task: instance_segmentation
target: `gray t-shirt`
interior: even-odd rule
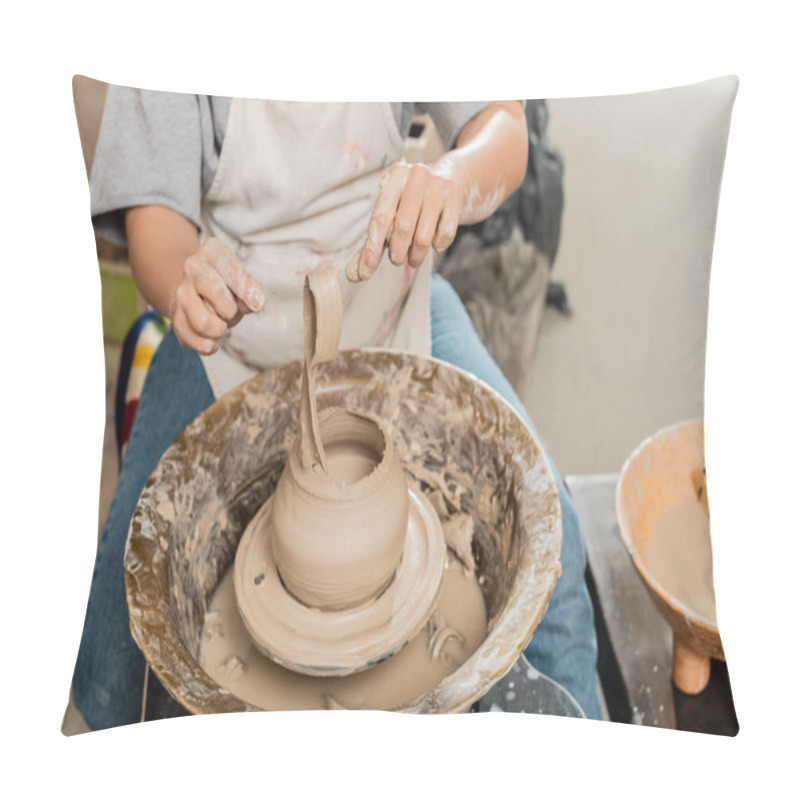
[[[201,229],[201,199],[212,184],[217,168],[232,98],[145,90],[109,85],[90,178],[91,212],[96,234],[117,244],[125,244],[125,209],[134,206],[155,204],[169,207],[183,215]],[[413,117],[418,114],[430,114],[446,148],[452,147],[463,126],[489,103],[485,101],[449,103],[391,103],[401,137],[407,136]]]

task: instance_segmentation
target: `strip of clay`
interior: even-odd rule
[[[310,469],[319,464],[323,470],[327,469],[324,449],[318,423],[314,371],[315,365],[333,359],[338,351],[342,325],[342,307],[338,273],[334,268],[328,268],[308,275],[305,280],[303,303],[304,325],[304,363],[302,376],[300,422],[301,460],[304,468]]]
[[[316,364],[334,357],[338,351],[342,314],[337,272],[330,269],[307,275],[304,294],[305,360],[301,390],[300,438],[292,448],[275,492],[247,527],[238,547],[234,570],[234,583],[239,611],[252,638],[266,655],[294,670],[310,674],[348,674],[361,670],[401,649],[420,630],[432,613],[440,588],[446,549],[438,516],[423,494],[415,494],[413,515],[407,477],[383,422],[336,407],[317,416],[314,374]]]

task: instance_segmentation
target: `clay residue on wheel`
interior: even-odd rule
[[[379,416],[393,430],[393,443],[403,463],[430,496],[438,492],[449,512],[469,514],[474,520],[472,549],[489,619],[487,637],[465,663],[426,694],[400,709],[427,712],[463,710],[509,669],[543,615],[560,569],[560,503],[547,458],[520,417],[500,396],[468,374],[435,360],[390,351],[361,350],[342,352],[336,359],[317,368],[317,396],[320,409],[337,406]],[[244,710],[250,705],[224,692],[197,664],[202,626],[213,593],[233,560],[235,549],[247,523],[273,491],[296,433],[300,361],[260,374],[218,401],[186,428],[162,459],[145,489],[133,519],[126,557],[126,581],[133,634],[148,660],[170,691],[193,712]]]

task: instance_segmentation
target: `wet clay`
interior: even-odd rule
[[[648,570],[666,592],[698,615],[711,622],[716,623],[715,595],[713,587],[711,542],[708,516],[700,500],[689,498],[673,506],[657,520],[648,539],[646,551],[646,562]]]
[[[304,360],[302,373],[299,436],[277,490],[272,514],[264,520],[273,530],[258,529],[253,535],[271,539],[274,557],[283,585],[300,602],[317,609],[338,611],[365,603],[387,587],[403,554],[408,508],[405,478],[382,422],[337,408],[322,419],[318,416],[315,389],[315,366],[336,357],[342,328],[342,311],[338,272],[331,268],[307,275],[304,287]],[[263,643],[256,609],[248,615],[248,625],[256,639]],[[239,569],[234,575],[240,604],[248,602],[241,589]]]
[[[430,617],[439,594],[445,560],[444,536],[437,514],[423,494],[412,490],[383,421],[336,407],[317,414],[314,373],[315,365],[336,356],[341,328],[341,299],[336,270],[330,269],[307,276],[304,297],[305,351],[301,388],[300,432],[273,497],[268,499],[243,534],[235,559],[233,581],[238,608],[248,633],[264,655],[290,669],[309,675],[346,675],[367,669],[390,656],[416,636]]]
[[[368,476],[378,466],[371,449],[357,443],[346,443],[325,447],[326,471],[334,484],[343,487],[356,482]]]
[[[486,636],[487,621],[483,595],[475,575],[464,567],[452,552],[448,552],[439,598],[434,612],[417,636],[393,656],[365,671],[343,677],[317,677],[299,674],[281,667],[255,647],[237,611],[231,570],[224,576],[212,600],[205,618],[199,660],[201,667],[225,689],[242,700],[264,710],[375,709],[389,710],[403,705],[431,690],[469,658]]]
[[[303,467],[307,469],[316,468],[326,469],[325,453],[319,428],[315,395],[315,365],[333,359],[338,351],[342,327],[342,311],[341,294],[336,270],[331,268],[307,276],[304,286],[303,299],[304,339],[304,358],[301,387],[300,430],[300,450]]]
[[[377,417],[391,427],[392,442],[406,473],[417,477],[441,521],[450,546],[472,559],[489,621],[486,636],[466,662],[420,696],[395,708],[413,713],[451,713],[466,710],[513,664],[543,615],[558,575],[561,534],[559,496],[547,459],[523,421],[489,389],[462,372],[440,362],[393,351],[346,351],[316,370],[320,414],[333,407]],[[190,424],[162,458],[145,488],[133,518],[125,560],[126,591],[133,637],[168,690],[193,714],[245,711],[252,707],[216,681],[199,664],[203,627],[211,599],[233,561],[246,527],[275,490],[296,437],[302,364],[298,361],[263,373],[219,401]]]
[[[327,610],[338,610],[357,606],[373,597],[387,585],[395,571],[403,551],[408,518],[407,481],[388,434],[377,420],[340,409],[328,409],[320,416],[319,424],[323,450],[332,452],[334,472],[305,468],[302,463],[302,448],[295,444],[275,492],[273,514],[263,521],[271,530],[261,527],[244,535],[243,543],[252,535],[262,539],[271,538],[273,555],[283,583],[291,594],[307,606]]]
[[[247,527],[237,550],[234,566],[234,584],[240,615],[254,642],[265,655],[295,671],[315,675],[346,675],[368,668],[396,652],[420,631],[430,616],[439,595],[445,560],[445,541],[436,513],[417,487],[408,486],[407,491],[408,509],[402,556],[386,586],[360,605],[343,609],[322,609],[304,604],[286,590],[272,554],[274,528],[271,524],[273,502],[267,501]],[[341,571],[344,576],[358,566],[363,555],[357,546],[352,557],[342,559]],[[363,536],[356,535],[356,545]]]

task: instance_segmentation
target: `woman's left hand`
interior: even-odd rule
[[[352,281],[366,281],[375,272],[387,246],[392,264],[419,267],[431,248],[440,253],[454,241],[459,224],[473,224],[487,218],[521,185],[527,168],[528,150],[527,124],[521,101],[496,101],[485,107],[466,123],[457,137],[456,146],[429,165],[400,162],[392,167],[381,180],[378,197],[370,219],[366,242],[347,264],[346,275]]]
[[[463,203],[463,191],[459,182],[445,165],[410,164],[399,161],[382,178],[377,200],[370,219],[366,242],[347,264],[346,273],[349,280],[355,282],[368,280],[376,270],[387,246],[390,262],[399,266],[406,263],[415,268],[420,266],[432,246],[437,253],[445,250],[455,238]]]

